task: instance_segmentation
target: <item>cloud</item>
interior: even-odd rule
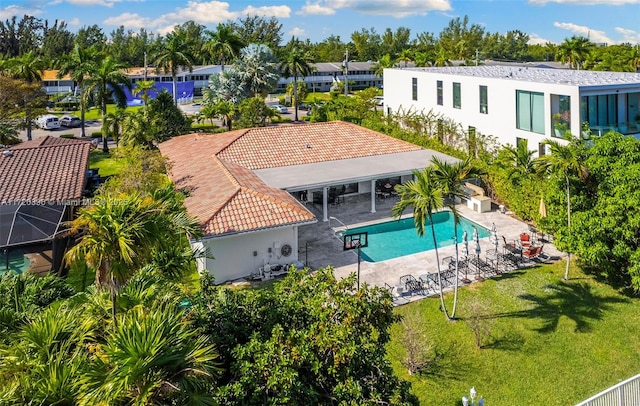
[[[42,9],[30,7],[25,7],[17,5],[10,5],[0,9],[0,20],[5,20],[15,16],[21,17],[26,14],[26,15],[35,16],[42,13]]]
[[[640,0],[529,0],[529,4],[538,5],[545,5],[548,3],[553,3],[573,5],[583,5],[587,6],[598,5],[609,5],[618,6],[632,4],[640,4]]]
[[[619,27],[615,27],[614,29],[615,31],[623,36],[623,40],[620,42],[627,43],[631,43],[640,44],[640,32],[628,29],[626,29]]]
[[[103,22],[105,25],[118,26],[124,26],[128,28],[140,28],[145,27],[150,25],[150,19],[146,17],[143,17],[136,13],[125,12],[118,16],[106,18]]]
[[[289,18],[291,13],[291,8],[285,5],[281,6],[269,6],[257,7],[249,6],[244,9],[240,14],[255,16],[253,15],[268,17],[285,18]]]
[[[80,6],[96,6],[113,7],[114,3],[120,2],[122,0],[67,0],[68,3],[73,5]]]
[[[320,15],[334,15],[337,9],[349,9],[362,14],[392,16],[400,18],[416,15],[425,15],[432,11],[440,11],[442,12],[452,10],[451,4],[451,0],[365,0],[319,0],[314,3],[308,1],[297,14],[309,15],[313,14]]]
[[[296,37],[306,37],[307,35],[304,29],[303,28],[295,27],[293,29],[289,31],[289,34]]]
[[[554,42],[547,39],[545,39],[534,33],[529,35],[530,40],[529,38],[528,44],[531,45],[545,45],[546,43],[550,43]]]
[[[570,31],[575,34],[585,37],[589,38],[590,41],[596,43],[606,43],[610,44],[615,43],[612,39],[608,37],[604,31],[595,30],[590,28],[586,26],[582,26],[571,23],[566,23],[554,22],[554,26],[558,28],[564,29]]]
[[[69,26],[80,26],[81,24],[81,23],[80,19],[76,17],[67,22]]]
[[[335,9],[321,5],[320,3],[311,3],[307,1],[306,3],[297,14],[304,15],[326,15],[324,16],[333,15],[336,13]]]

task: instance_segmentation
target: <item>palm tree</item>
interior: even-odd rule
[[[178,207],[175,201],[161,190],[157,192],[157,199],[153,196],[143,197],[137,194],[118,196],[105,195],[97,200],[97,204],[80,210],[76,219],[71,222],[71,232],[75,234],[82,233],[79,243],[67,252],[65,257],[68,263],[85,262],[96,270],[96,285],[101,288],[108,284],[111,292],[112,306],[112,316],[115,324],[117,288],[129,279],[135,271],[147,263],[154,248],[175,244],[176,240],[167,236],[200,235],[199,228],[196,222],[188,216],[182,207]]]
[[[217,116],[222,118],[224,124],[226,125],[228,130],[231,131],[232,129],[232,121],[236,112],[236,108],[234,104],[228,101],[221,101],[215,105],[216,107]]]
[[[457,162],[453,164],[441,160],[434,156],[431,162],[433,166],[433,174],[443,193],[446,197],[446,205],[452,212],[454,219],[454,227],[456,262],[456,274],[454,290],[454,300],[451,314],[451,318],[455,318],[457,304],[458,282],[458,242],[457,228],[460,221],[460,216],[455,203],[457,198],[465,197],[463,186],[466,179],[476,178],[482,175],[483,171],[475,166],[469,158]]]
[[[96,67],[97,63],[96,59],[97,54],[93,48],[83,48],[76,43],[72,52],[68,55],[64,57],[59,61],[60,67],[58,74],[58,78],[62,78],[63,76],[68,74],[80,90],[80,108],[81,130],[81,137],[85,137],[85,119],[86,101],[84,95],[84,84],[85,80]]]
[[[298,106],[299,102],[298,97],[298,92],[297,79],[299,75],[303,77],[308,76],[311,72],[311,65],[310,67],[311,60],[308,54],[294,48],[286,55],[286,59],[279,66],[284,77],[293,77],[294,108],[295,120],[297,123],[298,119]]]
[[[100,347],[102,356],[95,358],[94,373],[83,380],[81,404],[134,404],[138,405],[159,404],[213,404],[212,396],[207,392],[208,384],[219,371],[215,361],[218,355],[214,347],[207,336],[199,334],[192,321],[185,317],[184,310],[177,306],[178,299],[166,300],[159,299],[151,306],[135,306],[123,315],[120,324],[108,332],[104,345]],[[156,285],[149,288],[158,290]]]
[[[3,68],[14,78],[23,80],[30,84],[41,81],[44,70],[46,66],[41,57],[35,55],[31,50],[21,57],[17,57],[9,60],[5,63]],[[33,112],[30,107],[33,100],[38,98],[35,93],[32,100],[25,100],[25,124],[27,131],[27,139],[32,141],[32,128]]]
[[[263,44],[251,44],[242,49],[240,58],[235,64],[241,80],[241,85],[246,96],[251,97],[258,95],[263,97],[275,87],[280,76],[278,66],[278,62],[272,50],[267,46]]]
[[[204,45],[204,50],[208,52],[214,58],[219,58],[221,65],[221,70],[224,71],[225,64],[227,61],[227,57],[231,58],[236,57],[245,45],[241,38],[236,34],[235,34],[231,25],[219,24],[218,25],[215,32],[211,31],[204,31],[209,36],[209,40]]]
[[[391,58],[390,54],[386,54],[380,58],[372,67],[373,70],[374,68],[374,76],[377,76],[382,78],[383,76],[384,69],[388,68],[392,68],[395,64],[395,63]]]
[[[539,166],[540,171],[549,174],[563,177],[565,182],[567,207],[567,231],[569,240],[571,235],[571,190],[570,185],[571,177],[576,176],[583,180],[588,176],[587,168],[582,159],[578,146],[572,142],[566,145],[556,140],[546,140],[545,142],[550,148],[550,154],[542,156],[536,161]],[[567,261],[564,279],[569,280],[569,273],[571,253],[567,249]],[[566,137],[570,141],[570,135]]]
[[[123,127],[123,124],[127,114],[125,109],[119,108],[115,111],[111,112],[106,115],[105,120],[106,125],[102,128],[107,128],[107,136],[109,136],[115,141],[117,147]]]
[[[508,145],[503,147],[502,161],[500,164],[507,170],[507,178],[512,180],[517,183],[520,179],[527,178],[536,174],[537,170],[534,158],[535,151],[529,150],[527,140],[523,140],[515,147]]]
[[[141,81],[137,82],[135,88],[133,88],[132,94],[135,96],[141,95],[140,96],[144,103],[145,110],[149,109],[148,108],[148,104],[150,97],[150,93],[155,90],[155,81],[151,80],[147,80],[145,81]]]
[[[126,94],[122,87],[124,86],[131,90],[131,82],[128,76],[124,72],[126,66],[118,62],[110,56],[105,56],[90,72],[88,78],[84,78],[87,82],[84,97],[88,99],[92,94],[101,106],[102,124],[103,152],[108,152],[107,137],[108,130],[106,117],[107,113],[107,104],[113,98],[118,107],[124,108],[126,105]]]
[[[565,39],[563,43],[559,47],[559,55],[563,63],[568,63],[571,69],[579,69],[590,53],[593,45],[588,38],[578,36],[574,36],[569,39]]]
[[[433,66],[440,67],[448,66],[452,66],[453,64],[449,58],[449,55],[447,51],[444,47],[440,46],[439,46],[433,62]]]
[[[184,32],[173,32],[168,34],[162,44],[161,48],[154,54],[155,65],[157,69],[161,69],[166,73],[170,73],[172,77],[173,87],[173,96],[175,105],[177,105],[177,74],[180,67],[187,67],[191,72],[195,58],[190,52],[190,48]]]
[[[436,263],[438,271],[438,282],[441,305],[441,307],[447,319],[450,319],[444,300],[443,290],[441,277],[439,256],[433,220],[433,213],[440,210],[444,207],[443,192],[438,184],[431,167],[428,167],[420,171],[413,171],[414,179],[403,184],[396,185],[395,189],[399,197],[399,201],[392,207],[392,216],[399,219],[407,208],[413,208],[413,213],[414,225],[419,236],[424,236],[427,219],[429,221],[433,240],[436,257]]]
[[[398,62],[402,62],[404,63],[404,67],[407,67],[408,62],[411,62],[413,59],[413,52],[409,49],[403,49],[397,59]]]

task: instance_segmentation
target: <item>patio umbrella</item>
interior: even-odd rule
[[[467,231],[464,231],[462,238],[463,245],[462,248],[462,253],[466,259],[469,253],[469,246],[468,235]]]
[[[497,252],[498,247],[499,243],[498,239],[497,230],[494,222],[492,225],[492,226],[490,238],[491,243],[495,246],[496,252]]]
[[[480,256],[481,250],[478,233],[476,228],[474,227],[473,235],[473,239],[476,245],[475,246],[475,252],[477,256],[477,260],[476,267],[478,273],[476,277],[477,281],[481,279],[480,272]]]
[[[541,198],[540,201],[539,212],[540,218],[544,218],[547,217],[547,212],[545,203],[543,198]]]

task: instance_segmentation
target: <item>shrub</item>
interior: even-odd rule
[[[68,133],[64,134],[62,134],[61,133],[60,138],[76,138],[74,134]]]
[[[100,131],[96,131],[91,133],[91,138],[101,138],[102,136],[102,132]]]

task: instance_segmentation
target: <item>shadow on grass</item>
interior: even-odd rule
[[[561,318],[565,317],[571,319],[575,324],[575,332],[588,332],[591,328],[591,322],[601,319],[604,311],[610,309],[612,304],[629,302],[625,298],[613,296],[603,296],[595,294],[591,285],[583,282],[569,282],[561,281],[556,284],[544,286],[547,294],[538,295],[526,294],[517,297],[532,303],[532,308],[516,312],[498,314],[493,317],[508,317],[538,319],[541,321],[541,326],[535,330],[541,333],[548,333],[556,331]]]
[[[471,363],[467,360],[459,356],[461,353],[458,342],[451,342],[448,346],[443,349],[436,349],[434,356],[429,364],[425,367],[418,371],[419,376],[427,377],[451,380],[458,380],[468,376],[472,369]]]
[[[510,331],[501,337],[493,338],[493,341],[489,343],[482,346],[483,349],[491,349],[507,351],[521,351],[522,347],[526,340],[517,332]]]

